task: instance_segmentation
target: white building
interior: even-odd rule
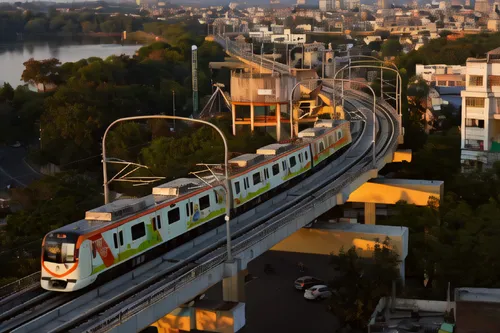
[[[275,34],[271,35],[271,42],[276,43],[298,44],[305,43],[306,41],[306,34],[293,34],[290,29],[284,29],[284,34]]]
[[[446,74],[451,75],[466,75],[466,66],[454,65],[436,64],[432,65],[428,65],[416,64],[416,75],[421,77],[429,83],[435,81],[435,75],[442,75]]]
[[[335,10],[335,0],[319,0],[319,7],[320,11],[324,12],[327,11],[331,11]]]
[[[462,100],[461,153],[462,171],[468,171],[475,168],[479,169],[491,167],[495,161],[500,160],[500,47],[487,53],[487,57],[483,59],[469,58],[466,65],[466,89],[461,92]]]

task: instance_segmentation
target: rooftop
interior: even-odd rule
[[[444,319],[445,311],[454,306],[445,301],[434,301],[411,299],[395,298],[393,303],[391,297],[385,297],[380,300],[369,322],[370,332],[377,332],[386,331],[403,333],[410,332],[421,333],[438,332],[444,323]]]
[[[455,288],[455,301],[470,302],[483,302],[496,303],[500,303],[500,289],[484,288]]]

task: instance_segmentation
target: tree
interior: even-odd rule
[[[54,58],[38,61],[31,58],[29,60],[23,63],[25,69],[22,74],[21,78],[24,82],[36,85],[42,84],[44,92],[46,84],[58,84],[60,81],[60,61]]]
[[[48,21],[44,18],[36,18],[27,22],[24,28],[27,33],[31,33],[35,34],[44,33],[47,31]]]
[[[12,101],[12,100],[14,97],[14,90],[10,84],[5,82],[2,88],[0,88],[0,102],[5,101]]]
[[[399,56],[402,51],[402,46],[397,39],[389,38],[382,44],[381,48],[382,56],[386,57]]]
[[[330,283],[331,286],[334,291],[328,307],[337,317],[341,323],[341,327],[350,326],[356,328],[364,328],[375,308],[380,298],[391,295],[392,283],[399,281],[398,260],[398,255],[391,247],[389,237],[382,242],[376,242],[373,249],[372,258],[362,258],[358,253],[356,247],[352,247],[346,251],[342,248],[338,255],[331,255],[331,264],[334,269],[339,271],[340,275]]]

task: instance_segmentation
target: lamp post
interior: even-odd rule
[[[221,137],[223,141],[225,152],[224,158],[225,174],[225,180],[224,185],[226,192],[226,213],[225,217],[226,225],[227,249],[227,255],[228,261],[232,261],[231,244],[230,222],[231,196],[231,192],[228,169],[228,155],[229,157],[227,140],[223,132],[215,125],[209,122],[197,119],[174,116],[162,115],[152,115],[150,116],[140,116],[121,118],[116,120],[108,126],[104,134],[102,142],[102,152],[103,174],[103,183],[105,204],[109,204],[109,185],[107,173],[107,167],[106,163],[107,159],[106,152],[106,146],[105,144],[107,135],[109,131],[115,124],[126,121],[152,119],[168,119],[185,121],[203,124],[211,127],[216,130]]]

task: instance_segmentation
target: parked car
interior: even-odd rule
[[[304,276],[302,277],[301,277],[296,280],[295,281],[294,285],[296,289],[302,291],[314,286],[324,284],[324,281],[321,280],[317,278],[309,276]]]
[[[316,285],[304,291],[304,298],[308,299],[309,300],[319,300],[329,298],[332,294],[329,288],[325,285]]]

